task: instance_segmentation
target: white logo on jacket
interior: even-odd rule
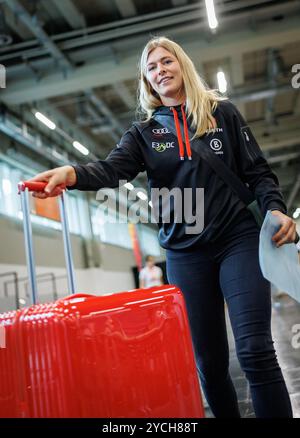
[[[211,128],[207,130],[206,129],[206,134],[212,134],[219,133],[223,133],[223,128],[222,128],[214,127],[216,128]]]
[[[221,141],[219,139],[215,138],[210,141],[210,146],[212,150],[216,151],[220,151],[222,147],[223,146]]]
[[[161,135],[166,134],[172,133],[168,130],[169,129],[165,127],[163,128],[156,128],[152,129],[152,133]]]

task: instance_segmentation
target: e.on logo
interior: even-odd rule
[[[6,348],[6,334],[5,327],[0,325],[0,349],[2,348]]]
[[[4,66],[5,65],[0,64],[0,88],[6,88],[6,70]]]

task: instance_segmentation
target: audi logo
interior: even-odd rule
[[[171,132],[168,129],[168,128],[156,128],[151,131],[155,134],[166,134]]]

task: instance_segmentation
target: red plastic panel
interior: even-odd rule
[[[204,414],[187,317],[183,297],[179,289],[173,286],[164,286],[149,289],[132,291],[99,297],[84,295],[75,295],[54,303],[37,305],[18,311],[0,315],[0,324],[6,326],[6,348],[0,349],[0,417],[153,417],[202,418]]]

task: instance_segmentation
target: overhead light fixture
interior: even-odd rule
[[[35,117],[49,128],[53,130],[57,129],[57,133],[64,137],[68,142],[72,142],[74,148],[75,148],[84,155],[88,155],[90,153],[88,149],[83,145],[77,141],[73,141],[72,137],[59,127],[56,127],[55,123],[53,122],[43,114],[38,111],[33,111]],[[62,156],[58,157],[58,153],[54,151],[52,153],[58,158],[62,158]]]
[[[147,200],[148,198],[146,194],[140,191],[137,193],[137,196],[142,200]]]
[[[124,188],[125,187],[129,190],[133,190],[134,188],[134,187],[129,181],[128,183],[124,184]]]
[[[225,93],[227,90],[227,83],[225,75],[223,71],[219,71],[217,74],[218,88],[221,93]]]
[[[205,2],[207,13],[209,27],[212,29],[216,29],[218,25],[218,22],[215,13],[214,3],[213,0],[205,0]]]
[[[77,141],[74,141],[73,144],[74,148],[75,148],[84,155],[88,155],[89,154],[89,150],[87,148]]]
[[[35,117],[49,128],[49,129],[54,130],[56,129],[56,126],[54,122],[53,122],[44,115],[43,114],[39,112],[35,112]]]
[[[51,152],[53,156],[59,159],[60,160],[65,160],[66,157],[61,153],[54,149]]]

